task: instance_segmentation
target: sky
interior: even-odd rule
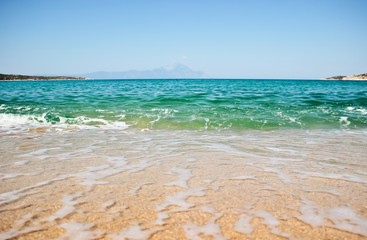
[[[321,78],[337,75],[349,75],[367,72],[367,0],[181,0],[23,0],[0,0],[0,73],[33,74],[75,74],[99,71],[113,71],[146,70],[181,63],[212,78]]]

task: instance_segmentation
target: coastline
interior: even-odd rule
[[[326,78],[328,80],[349,80],[362,81],[366,81],[367,79],[367,74],[357,74],[359,75],[343,76],[337,76]]]
[[[172,78],[163,79],[159,78],[155,79],[135,78],[127,79],[96,79],[92,78],[74,79],[67,79],[59,78],[55,79],[49,78],[51,79],[16,79],[8,80],[10,79],[4,80],[0,79],[0,83],[3,82],[8,82],[35,81],[33,82],[42,81],[130,81],[157,80],[191,80],[195,81],[202,80],[209,80],[207,81],[216,80],[229,80],[229,81],[233,80],[254,81],[268,81],[266,80],[273,81],[367,81],[367,79],[354,78],[342,79],[316,78],[318,79],[284,79],[278,78],[274,79],[252,78],[188,78],[190,79],[186,78],[170,79]]]
[[[5,80],[1,80],[0,78],[0,83],[3,82],[25,82],[29,81],[29,82],[46,81],[76,81],[93,80],[97,80],[95,79],[89,79],[85,78],[81,79],[67,79],[59,78],[55,79],[49,78],[51,79],[16,79],[8,80],[10,79]]]
[[[4,81],[8,80],[13,81],[11,80],[28,81],[39,80],[39,81],[58,80],[83,80],[86,78],[80,77],[61,76],[35,76],[27,75],[9,74],[0,74],[0,81]]]

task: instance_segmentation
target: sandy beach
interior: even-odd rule
[[[367,235],[367,178],[363,150],[367,142],[364,131],[303,131],[291,130],[262,132],[252,131],[232,133],[172,131],[156,131],[146,132],[134,131],[118,132],[98,130],[89,131],[45,132],[40,129],[22,134],[16,133],[2,133],[1,141],[0,192],[0,239],[233,239],[365,239]]]

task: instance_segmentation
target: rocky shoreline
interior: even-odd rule
[[[0,74],[0,81],[3,80],[8,81],[27,80],[85,80],[85,78],[81,77],[60,76],[38,76],[26,75],[8,74]]]
[[[365,74],[361,74],[349,76],[336,76],[325,78],[328,80],[367,80],[367,73],[363,73]]]

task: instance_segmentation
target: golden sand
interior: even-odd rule
[[[364,176],[366,164],[358,161],[356,153],[363,145],[354,144],[358,136],[331,137],[327,140],[320,140],[312,135],[310,139],[318,142],[301,148],[304,142],[302,137],[293,137],[291,146],[287,141],[288,136],[277,136],[278,142],[254,135],[242,136],[234,141],[230,135],[227,139],[215,141],[216,138],[197,135],[195,139],[188,140],[193,135],[182,134],[173,138],[168,134],[149,133],[100,135],[71,133],[57,135],[37,132],[26,136],[3,135],[2,155],[0,195],[0,239],[201,239],[366,239],[367,213],[367,190]],[[350,139],[349,154],[337,144],[347,144],[345,139]],[[340,155],[351,160],[345,165],[339,163]]]

